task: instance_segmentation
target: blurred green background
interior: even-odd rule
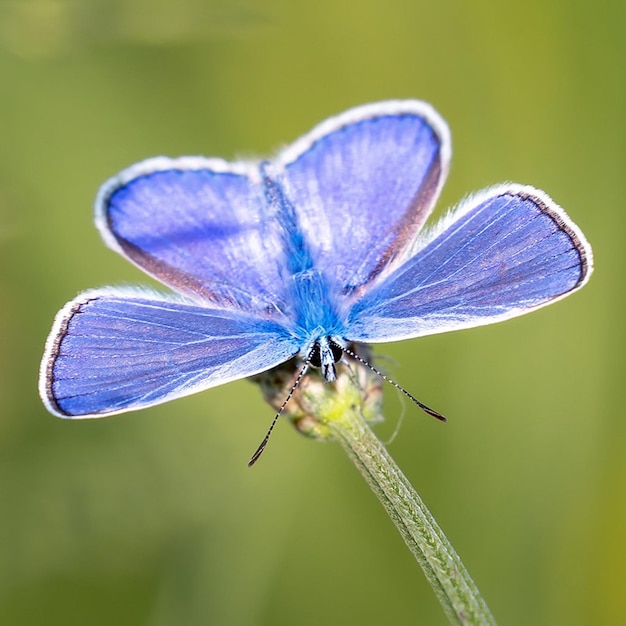
[[[104,247],[92,223],[92,203],[98,185],[132,162],[154,155],[202,154],[229,158],[270,154],[327,116],[370,100],[413,97],[431,102],[450,123],[454,147],[453,167],[438,212],[472,191],[507,179],[532,184],[550,193],[581,227],[594,247],[597,271],[584,291],[548,309],[499,325],[376,348],[379,364],[420,399],[449,416],[442,426],[386,389],[386,422],[376,430],[386,440],[403,420],[390,449],[456,547],[501,625],[619,624],[626,614],[626,474],[624,402],[624,179],[626,168],[626,4],[617,0],[480,2],[388,0],[293,2],[286,0],[1,0],[0,7],[0,251],[2,256],[0,388],[0,624],[137,625],[446,624],[436,599],[390,521],[338,446],[313,443],[281,423],[262,461],[251,471],[245,465],[273,417],[256,388],[245,380],[152,409],[99,421],[69,422],[50,417],[37,397],[36,380],[43,344],[57,309],[83,289],[110,284],[150,282],[138,270]]]

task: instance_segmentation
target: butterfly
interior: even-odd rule
[[[335,366],[349,344],[391,342],[503,321],[547,305],[583,287],[592,272],[592,251],[581,231],[546,193],[526,185],[506,183],[473,194],[432,227],[424,228],[449,170],[451,143],[447,124],[429,104],[413,100],[396,100],[360,106],[324,121],[269,161],[251,162],[198,157],[152,158],[127,168],[102,186],[96,198],[96,224],[106,244],[173,291],[168,295],[145,288],[109,287],[85,291],[59,311],[47,341],[40,371],[40,395],[49,412],[64,418],[94,418],[147,407],[275,368],[295,357],[319,367],[327,382],[336,378]]]

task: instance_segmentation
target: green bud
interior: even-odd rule
[[[297,357],[273,369],[255,376],[251,380],[260,385],[264,398],[276,411],[280,411],[291,392],[292,394],[282,410],[282,415],[289,419],[298,431],[308,436],[319,439],[330,439],[329,422],[340,420],[347,411],[357,410],[365,421],[372,423],[382,420],[382,379],[364,364],[345,354],[336,364],[337,380],[331,383],[326,382],[318,369],[311,366],[294,389],[295,384],[303,367],[303,361]],[[368,363],[371,358],[371,348],[364,344],[350,344],[349,348]]]

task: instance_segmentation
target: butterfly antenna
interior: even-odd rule
[[[310,364],[310,356],[305,362],[302,368],[295,379],[293,384],[290,390],[275,416],[263,440],[248,462],[248,467],[252,467],[260,457],[264,450],[269,440],[275,426],[280,416],[299,385],[303,377],[306,373]]]
[[[368,368],[383,379],[383,380],[392,385],[401,392],[426,413],[435,418],[443,422],[447,422],[447,419],[443,415],[432,409],[418,400],[410,393],[400,385],[386,376],[386,375],[376,368],[353,351],[334,342],[331,342],[344,352]]]

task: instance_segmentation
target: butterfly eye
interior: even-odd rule
[[[321,367],[321,351],[320,346],[317,341],[314,345],[309,357],[310,364],[317,368]]]
[[[329,344],[333,359],[335,363],[339,361],[342,357],[343,355],[343,351],[341,347],[337,344],[332,341],[329,336]]]

